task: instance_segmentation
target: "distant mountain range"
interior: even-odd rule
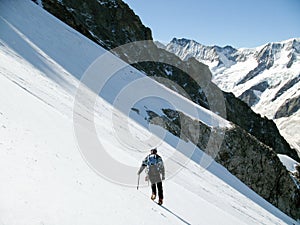
[[[170,43],[165,46],[160,43],[157,45],[178,56],[183,60],[187,60],[192,57],[205,64],[208,65],[213,75],[213,82],[217,84],[223,91],[231,92],[249,105],[255,112],[275,121],[281,133],[286,139],[292,147],[296,149],[300,152],[300,120],[300,57],[300,38],[295,38],[275,43],[270,43],[254,48],[243,48],[237,49],[230,46],[221,47],[217,46],[205,46],[193,40],[174,38]]]

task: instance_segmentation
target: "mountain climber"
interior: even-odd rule
[[[162,159],[157,153],[157,149],[156,148],[152,149],[151,148],[151,153],[144,159],[140,168],[138,171],[138,176],[147,166],[146,174],[147,172],[146,180],[150,180],[152,192],[151,199],[155,201],[156,195],[156,189],[158,189],[158,196],[159,198],[158,203],[160,206],[163,202],[163,193],[162,180],[165,180],[165,171],[164,164]]]

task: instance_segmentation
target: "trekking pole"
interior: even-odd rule
[[[138,191],[139,187],[140,174],[138,176],[137,189]]]

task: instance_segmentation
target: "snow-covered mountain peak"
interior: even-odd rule
[[[186,60],[191,57],[193,57],[200,61],[213,67],[223,66],[227,67],[231,65],[233,60],[232,56],[237,50],[230,46],[221,47],[217,46],[206,46],[199,43],[193,40],[189,40],[184,38],[180,39],[174,38],[165,48],[167,50],[176,54],[184,60]]]
[[[264,61],[264,59],[268,58],[273,60],[274,61],[279,60],[283,57],[286,56],[288,60],[289,61],[283,62],[278,62],[282,64],[285,63],[285,66],[289,67],[291,62],[290,60],[295,60],[294,57],[298,57],[298,55],[300,52],[300,44],[299,39],[293,38],[295,39],[290,39],[285,41],[279,42],[269,43],[265,45],[260,48],[257,48],[256,51],[255,58],[259,61]]]
[[[198,44],[200,43],[195,42],[197,41],[187,39],[185,38],[175,38],[175,37],[171,40],[170,44],[171,43],[183,46],[184,47],[188,45]]]
[[[202,62],[208,65],[212,71],[220,70],[222,67],[228,68],[237,63],[238,62],[243,62],[252,57],[258,62],[262,62],[266,64],[266,68],[270,68],[276,60],[282,60],[282,56],[286,56],[285,66],[290,67],[292,63],[296,61],[299,56],[300,50],[300,38],[294,38],[279,42],[268,43],[264,45],[254,48],[243,48],[237,49],[231,46],[219,47],[221,46],[206,46],[199,43],[193,40],[182,38],[181,39],[173,38],[171,42],[165,46],[165,49],[176,54],[184,60],[186,60],[190,57],[193,57]],[[281,65],[284,62],[280,61]]]
[[[293,146],[300,151],[300,136],[289,131],[295,129],[295,125],[289,122],[289,120],[295,121],[296,112],[299,111],[300,106],[295,99],[298,99],[300,95],[299,86],[300,56],[300,38],[292,38],[284,41],[268,43],[254,48],[244,48],[236,49],[230,46],[223,47],[213,46],[205,46],[194,41],[190,41],[186,39],[175,40],[166,46],[166,50],[174,53],[184,60],[192,56],[199,61],[209,66],[213,75],[213,80],[222,90],[233,93],[242,99],[252,107],[254,111],[266,116],[271,119],[278,118],[283,118],[277,123],[282,134],[289,142]],[[291,108],[284,110],[284,107]]]

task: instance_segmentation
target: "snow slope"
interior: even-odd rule
[[[278,154],[278,156],[283,164],[286,166],[287,170],[293,173],[296,172],[295,166],[299,163],[288,156],[280,154]]]
[[[13,1],[5,0],[0,2],[0,168],[0,225],[27,224],[90,224],[246,224],[296,224],[296,222],[262,199],[215,162],[211,162],[208,168],[201,167],[200,163],[204,156],[197,148],[194,158],[172,177],[167,164],[167,179],[164,183],[165,197],[165,206],[160,207],[149,200],[149,188],[145,182],[141,180],[141,190],[111,182],[99,175],[87,164],[78,147],[74,129],[73,115],[74,97],[79,84],[78,80],[87,68],[104,50],[41,9],[30,1]],[[148,139],[151,134],[147,129],[128,118],[109,103],[113,98],[105,90],[97,100],[97,106],[94,114],[98,137],[106,144],[114,157],[131,165],[137,167],[148,152],[152,139]],[[128,124],[133,138],[130,144],[135,146],[124,145],[115,137],[111,123],[111,114],[118,116],[120,129],[125,129]],[[204,122],[214,126],[229,126],[227,122],[197,107]],[[169,134],[166,142],[160,141],[159,152],[166,159],[176,150],[167,142],[176,139]],[[125,80],[130,80],[132,72],[139,78],[144,76],[128,66],[120,75],[116,87]],[[173,97],[173,93],[149,80],[156,90]],[[138,115],[131,114],[136,121],[143,122]],[[150,99],[143,104],[150,107],[152,100]],[[178,101],[189,102],[178,96]],[[87,129],[86,132],[92,135],[92,131]],[[161,99],[158,104],[166,104]],[[213,116],[213,120],[205,119]],[[113,83],[107,85],[113,88]]]

